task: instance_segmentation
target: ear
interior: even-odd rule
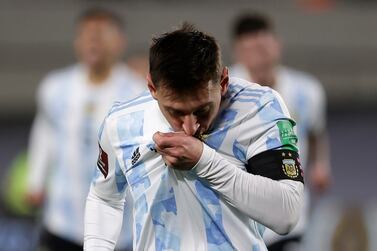
[[[228,68],[226,67],[224,67],[221,75],[220,85],[221,87],[221,95],[223,96],[227,93],[229,82],[229,77]]]
[[[150,73],[148,73],[146,77],[147,83],[148,88],[153,98],[157,100],[157,89],[153,82],[152,81]]]

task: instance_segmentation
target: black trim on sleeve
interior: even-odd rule
[[[276,180],[288,179],[298,181],[304,183],[303,174],[300,162],[298,153],[294,151],[290,150],[282,149],[284,150],[268,150],[256,155],[249,159],[246,168],[249,173],[262,176]]]

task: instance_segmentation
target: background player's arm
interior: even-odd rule
[[[329,187],[331,180],[331,171],[329,153],[330,149],[329,148],[328,136],[326,130],[320,134],[310,134],[309,137],[309,159],[308,159],[310,183],[317,192],[321,193],[325,191]]]
[[[37,98],[37,114],[33,122],[29,139],[28,154],[28,186],[27,201],[34,206],[40,206],[43,201],[46,179],[48,172],[48,168],[51,163],[51,158],[54,154],[54,135],[51,120],[51,114],[48,113],[49,105],[48,99],[50,82],[46,79],[41,85],[38,91]]]
[[[310,112],[308,148],[308,166],[310,181],[311,184],[317,192],[324,192],[330,184],[331,169],[330,164],[330,150],[328,136],[326,128],[326,98],[325,93],[320,83],[318,82],[313,85],[313,90],[310,94]]]
[[[110,142],[107,126],[105,121],[102,133],[100,133],[100,141],[99,139],[100,151],[97,166],[97,172],[90,189],[86,204],[85,217],[84,250],[97,251],[105,251],[114,250],[118,238],[121,230],[126,189],[126,185],[120,188],[116,183],[116,169],[120,167],[113,149]]]

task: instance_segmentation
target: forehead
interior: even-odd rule
[[[237,40],[238,43],[241,44],[245,44],[255,42],[253,43],[263,42],[267,40],[273,40],[275,39],[275,35],[272,32],[268,31],[260,31],[258,32],[252,33],[248,33],[240,36]]]
[[[82,31],[96,29],[100,29],[102,28],[114,30],[118,28],[116,24],[111,20],[107,17],[97,16],[99,17],[91,17],[83,20],[79,22],[78,27],[78,31]]]
[[[211,82],[207,84],[199,86],[201,87],[185,91],[176,91],[171,89],[165,85],[163,85],[158,88],[159,96],[159,102],[168,107],[179,110],[183,110],[197,107],[214,101],[214,100],[218,95],[221,91],[220,86]]]

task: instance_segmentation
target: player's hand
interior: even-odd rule
[[[28,204],[33,207],[41,207],[44,201],[44,193],[40,192],[41,193],[27,193],[25,199]]]
[[[166,164],[171,167],[181,170],[189,170],[196,165],[200,158],[203,150],[203,144],[201,141],[194,137],[186,135],[184,132],[173,132],[165,133],[157,132],[153,135],[153,139],[156,145],[156,149],[162,156]]]
[[[316,192],[321,194],[322,193],[326,191],[329,187],[331,183],[330,170],[329,166],[323,163],[315,163],[310,169],[310,182]]]

